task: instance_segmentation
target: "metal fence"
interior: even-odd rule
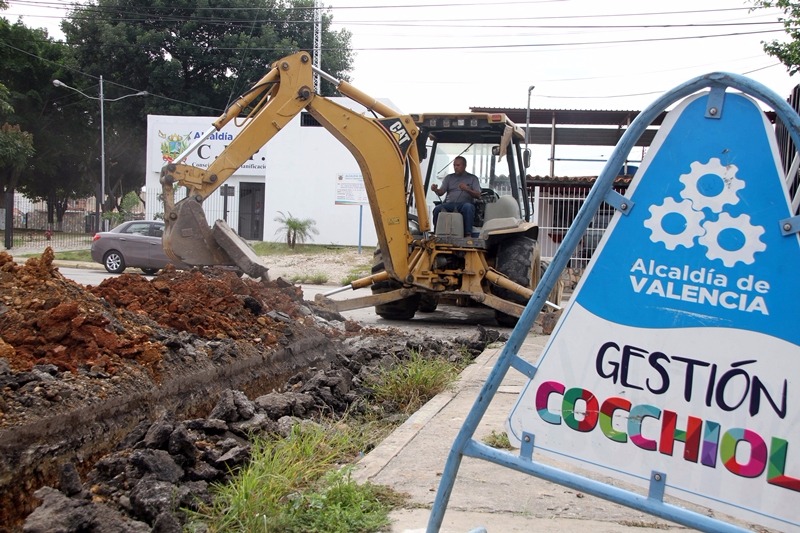
[[[542,259],[547,262],[554,256],[591,189],[592,180],[577,185],[552,183],[545,185],[537,185],[529,188],[530,201],[534,209],[535,219],[539,226],[539,237]],[[613,208],[604,202],[594,216],[579,245],[573,253],[568,267],[563,274],[566,289],[574,288],[592,256],[603,235],[614,212]],[[614,187],[617,192],[624,194],[631,178],[627,177],[619,180],[619,185]]]
[[[12,240],[10,250],[14,253],[32,253],[41,252],[48,246],[60,251],[71,250],[85,250],[90,247],[92,238],[99,229],[99,223],[93,199],[72,201],[60,222],[53,217],[51,223],[46,202],[33,202],[18,193],[14,200]],[[590,190],[589,184],[581,185],[550,185],[529,188],[530,199],[540,230],[541,253],[544,260],[552,258]],[[565,279],[568,288],[573,286],[586,266],[602,236],[613,212],[610,206],[603,204],[584,235],[580,245],[573,254]],[[236,198],[231,198],[230,204],[214,197],[211,216],[223,218],[236,209]],[[0,234],[2,234],[1,249],[6,241],[5,208],[0,208]],[[113,227],[124,219],[145,217],[144,211],[131,214],[109,223],[109,227]],[[157,206],[161,203],[156,191],[148,191],[146,200]],[[625,185],[616,189],[624,194]]]
[[[102,221],[97,212],[93,198],[70,201],[67,209],[59,221],[54,212],[50,214],[47,203],[42,201],[35,202],[17,193],[14,198],[12,216],[12,228],[6,228],[7,215],[5,207],[0,207],[0,250],[7,249],[15,254],[22,254],[42,252],[48,246],[58,251],[81,250],[89,250],[93,235],[99,231]],[[112,227],[127,219],[144,217],[143,213],[139,211],[122,215],[117,213],[115,219],[108,221],[107,226]]]

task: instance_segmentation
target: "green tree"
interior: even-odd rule
[[[110,227],[114,227],[127,220],[132,219],[138,208],[142,206],[142,201],[135,191],[130,191],[121,198],[118,211],[114,212],[108,212],[104,214],[104,219],[110,220]]]
[[[299,219],[292,216],[290,212],[285,213],[278,211],[279,215],[273,220],[281,225],[275,233],[278,234],[285,233],[286,242],[290,249],[294,249],[298,242],[303,243],[307,240],[312,240],[310,235],[319,233],[315,226],[315,221],[312,219]]]
[[[12,243],[13,221],[13,210],[14,206],[13,199],[15,187],[21,173],[34,153],[32,137],[29,133],[21,131],[18,125],[11,125],[5,122],[0,128],[0,189],[2,193],[5,215],[4,226],[9,229],[4,232],[5,240],[4,244],[6,248],[10,248]],[[4,85],[0,84],[0,116],[4,116],[13,112],[13,108],[8,101],[9,91]]]
[[[778,8],[784,12],[785,16],[778,19],[783,23],[786,34],[792,39],[788,42],[781,42],[777,40],[762,43],[765,52],[781,61],[787,68],[790,75],[797,73],[800,68],[800,3],[788,0],[751,0],[757,8]]]
[[[8,89],[8,102],[14,108],[5,118],[6,122],[19,125],[21,130],[31,134],[36,155],[28,160],[28,165],[18,173],[15,189],[31,199],[48,201],[48,222],[58,227],[70,198],[84,197],[93,194],[92,179],[99,183],[99,172],[88,172],[89,165],[87,160],[99,138],[98,130],[87,136],[88,123],[83,101],[62,101],[52,82],[62,68],[69,66],[68,49],[63,43],[54,42],[44,30],[28,28],[21,23],[10,24],[4,17],[0,22],[0,41],[5,45],[0,48],[0,77]]]
[[[0,128],[0,190],[5,193],[14,191],[20,175],[27,166],[30,159],[34,155],[33,138],[29,132],[22,131],[18,125],[4,123]]]
[[[5,116],[8,114],[13,112],[13,107],[8,101],[9,96],[9,92],[7,88],[0,82],[0,116]]]
[[[145,184],[146,114],[185,115],[219,115],[231,101],[244,92],[264,75],[272,61],[297,50],[313,48],[313,0],[220,0],[212,4],[190,0],[92,0],[83,4],[77,4],[62,27],[78,68],[95,79],[103,75],[110,97],[142,90],[161,97],[132,98],[107,106],[105,111],[106,135],[107,187],[117,199]],[[323,69],[344,79],[352,63],[349,32],[330,30],[331,16],[326,13],[322,15]],[[77,87],[86,86],[84,81],[69,77],[64,82]]]

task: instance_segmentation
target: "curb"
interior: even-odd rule
[[[73,268],[95,270],[105,270],[103,266],[99,264],[79,261],[55,260],[51,263],[56,267],[69,268]],[[36,257],[27,257],[13,256],[14,262],[18,264],[25,264],[30,259],[36,259]]]

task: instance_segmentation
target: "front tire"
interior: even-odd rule
[[[104,255],[103,264],[106,270],[110,273],[122,273],[126,267],[124,258],[121,253],[116,250],[110,250]]]
[[[520,235],[509,239],[499,245],[495,263],[496,269],[518,284],[531,289],[535,288],[540,278],[540,251],[536,240]],[[527,301],[524,297],[506,289],[496,286],[491,286],[492,293],[501,298],[522,305],[526,305]],[[503,327],[514,327],[518,321],[518,317],[495,310],[496,321]]]
[[[375,306],[375,312],[381,317],[388,320],[409,320],[414,317],[420,305],[420,294],[415,294],[407,298]],[[386,293],[403,287],[398,281],[389,280],[377,282],[372,284],[371,289],[373,294]],[[384,262],[382,258],[382,253],[379,248],[375,249],[371,274],[375,274],[385,270]]]
[[[156,268],[146,268],[142,267],[141,270],[147,275],[155,275],[158,271],[160,269]]]

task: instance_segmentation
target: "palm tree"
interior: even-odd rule
[[[294,249],[297,242],[304,243],[307,239],[311,239],[310,235],[319,233],[315,226],[315,221],[312,219],[300,219],[293,217],[288,210],[286,216],[283,212],[278,211],[279,215],[274,220],[282,225],[276,230],[276,234],[285,232],[286,238],[286,242],[290,249]]]

